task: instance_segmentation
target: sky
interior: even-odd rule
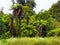
[[[36,4],[36,7],[34,9],[36,12],[37,13],[41,11],[42,9],[47,10],[52,6],[52,4],[57,2],[59,0],[35,0]],[[12,13],[12,10],[11,12],[10,8],[12,4],[11,0],[0,0],[0,11],[3,6],[3,9],[4,13]]]

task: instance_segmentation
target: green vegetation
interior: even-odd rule
[[[35,12],[34,10],[33,12],[33,9],[36,5],[34,1],[35,0],[29,1],[31,0],[27,0],[27,1],[23,3],[23,0],[22,1],[20,0],[15,1],[18,3],[16,5],[14,1],[15,0],[12,0],[13,5],[11,7],[12,11],[13,9],[13,14],[4,14],[3,11],[0,11],[0,38],[5,38],[18,37],[38,37],[36,36],[40,37],[53,36],[60,36],[59,33],[60,35],[60,22],[58,16],[59,18],[59,13],[60,13],[59,9],[60,9],[59,7],[60,3],[59,4],[60,1],[56,2],[58,3],[53,4],[51,8],[48,10],[43,11],[45,10],[40,11],[37,15]],[[56,10],[56,8],[57,8],[57,9]],[[57,14],[57,12],[58,12],[58,13]]]
[[[47,36],[60,36],[60,28],[55,28],[57,29],[54,29],[48,32]]]
[[[1,41],[0,39],[0,45],[60,45],[60,40],[59,42],[60,38],[60,0],[56,3],[52,5],[52,7],[48,10],[44,10],[40,11],[37,15],[34,10],[33,10],[36,5],[34,1],[35,0],[27,0],[25,3],[24,0],[16,0],[17,4],[15,4],[13,0],[12,1],[13,5],[11,6],[11,10],[13,10],[13,14],[4,14],[3,11],[0,11],[0,37]],[[58,37],[55,37],[56,36]],[[12,38],[13,37],[15,38]]]
[[[53,37],[45,38],[40,38],[36,37],[34,38],[30,38],[24,37],[26,38],[16,38],[4,39],[0,40],[0,45],[60,45],[60,37],[55,37],[51,38]]]

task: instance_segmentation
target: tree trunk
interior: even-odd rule
[[[19,28],[18,31],[17,35],[19,36],[19,35],[21,31],[21,27],[20,29],[21,25],[21,19],[23,10],[22,9],[18,9],[17,13],[18,23],[19,24],[18,27]]]
[[[15,31],[13,23],[14,21],[14,17],[12,15],[11,20],[10,29],[13,36],[16,37],[16,29]]]
[[[29,25],[29,17],[27,17],[26,22],[27,25]]]

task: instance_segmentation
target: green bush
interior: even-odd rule
[[[0,17],[0,35],[4,33],[5,31],[6,33],[6,27],[4,23]]]
[[[10,15],[8,14],[4,14],[6,15],[0,15],[0,38],[7,38],[11,37],[10,29],[9,25],[10,19]]]
[[[0,39],[4,39],[12,37],[11,33],[9,32],[10,31],[6,32],[1,35],[0,34]]]
[[[57,29],[54,29],[48,32],[47,35],[48,36],[60,36],[60,28],[55,28]]]
[[[25,25],[21,27],[21,36],[33,37],[37,35],[38,32],[37,31],[35,28],[35,26],[29,25]]]

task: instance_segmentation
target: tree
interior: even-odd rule
[[[58,2],[53,4],[51,8],[49,10],[50,14],[54,16],[53,17],[57,19],[59,22],[60,20],[60,0]]]
[[[10,25],[11,30],[14,30],[12,31],[16,37],[17,32],[16,34],[14,31],[15,29],[14,28],[14,24],[13,26],[14,21],[14,17],[18,19],[18,24],[19,22],[18,28],[19,26],[18,30],[19,32],[21,24],[21,20],[23,15],[22,13],[25,13],[23,14],[27,15],[26,18],[27,21],[26,22],[27,26],[29,23],[29,15],[28,17],[29,11],[30,13],[32,9],[33,11],[33,7],[35,7],[35,5],[34,0],[33,1],[31,0],[16,0],[17,2],[17,4],[14,4],[15,2],[16,1],[12,0],[13,4],[12,7],[13,11],[13,14],[11,18],[11,27]],[[29,5],[28,6],[28,4],[29,4]],[[28,8],[29,7],[31,8]],[[27,11],[26,12],[26,10],[27,10]],[[13,17],[13,15],[14,15],[14,16]],[[28,14],[27,14],[27,13],[28,13]]]
[[[59,22],[55,19],[53,17],[49,12],[50,11],[42,11],[38,13],[35,17],[35,21],[33,25],[35,25],[36,26],[40,36],[44,36],[42,37],[46,36],[46,33],[50,31],[50,30],[58,27],[59,26]]]
[[[27,6],[30,8],[29,11],[27,11],[25,10],[26,13],[23,14],[26,15],[26,23],[28,25],[29,24],[29,14],[32,15],[34,11],[33,11],[33,9],[35,7],[36,4],[35,3],[34,0],[17,0],[17,3]],[[29,13],[27,14],[27,13]],[[33,11],[33,12],[32,12]]]

